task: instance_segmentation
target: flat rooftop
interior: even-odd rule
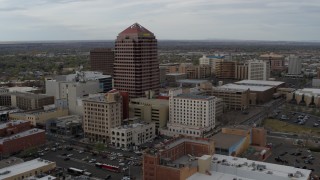
[[[9,90],[9,92],[28,92],[36,90],[38,90],[38,88],[30,87],[7,87],[9,88],[5,88]]]
[[[247,90],[260,92],[266,91],[273,88],[273,86],[259,86],[251,85],[235,84],[226,84],[224,85],[216,88],[224,88],[230,90],[230,89],[239,90]]]
[[[240,81],[234,83],[236,84],[250,85],[254,85],[269,86],[278,86],[284,84],[284,82],[278,81],[271,81],[255,80],[244,80]]]
[[[191,93],[186,93],[188,94],[180,94],[177,96],[173,98],[179,98],[190,99],[194,99],[207,100],[214,99],[214,97],[212,96],[208,96],[195,94]]]
[[[3,144],[4,142],[12,140],[17,139],[31,135],[40,133],[45,132],[45,131],[41,129],[34,128],[32,129],[18,133],[8,137],[1,138],[0,140],[0,144]]]
[[[311,94],[320,95],[320,89],[318,88],[305,88],[303,89],[298,89],[296,92],[296,93],[301,94]]]
[[[11,177],[25,172],[30,171],[34,169],[40,168],[44,166],[46,166],[50,164],[55,164],[55,162],[47,161],[49,160],[44,160],[40,158],[38,158],[30,161],[28,161],[18,164],[4,168],[0,169],[0,174],[2,174],[4,172],[8,172],[1,175],[0,175],[0,179],[10,178]]]
[[[49,175],[44,176],[40,177],[35,176],[29,177],[24,180],[56,180],[57,178],[53,176]]]
[[[156,99],[140,98],[134,98],[130,100],[132,101],[130,102],[138,102],[142,104],[151,104],[157,106],[162,105],[169,106],[169,101],[165,99]]]
[[[187,180],[226,180],[231,178],[231,180],[234,178],[245,180],[271,180],[269,179],[276,180],[286,180],[290,179],[299,180],[308,180],[311,173],[311,170],[302,169],[293,167],[256,161],[249,160],[245,158],[241,158],[216,154],[213,157],[210,171],[211,175],[207,175],[198,173],[193,174],[191,177],[187,178]],[[287,174],[292,174],[296,177],[289,178]],[[261,169],[259,171],[258,167]]]
[[[210,82],[207,80],[193,79],[180,79],[182,80],[177,80],[178,83],[195,84],[198,84],[206,82]]]
[[[194,143],[203,144],[209,145],[210,141],[209,143],[209,140],[205,140],[205,139],[202,140],[198,138],[191,139],[189,138],[184,137],[180,138],[174,139],[170,141],[165,143],[165,147],[163,148],[168,149],[170,149],[178,145],[186,142],[190,142]]]
[[[29,122],[25,120],[11,120],[11,121],[4,123],[0,124],[0,129],[2,129],[6,128],[11,125],[13,126],[24,123]]]
[[[127,125],[124,125],[113,128],[112,129],[118,130],[122,130],[133,129],[145,126],[154,124],[155,123],[150,123],[142,121],[140,121],[140,122]]]
[[[225,134],[220,132],[220,133],[217,134],[213,136],[214,141],[215,143],[215,147],[217,148],[228,149],[239,142],[245,138],[244,136],[229,134]]]
[[[187,75],[184,73],[170,73],[166,74],[166,76],[174,76]]]

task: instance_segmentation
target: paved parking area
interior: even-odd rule
[[[320,153],[318,152],[312,152],[310,151],[306,148],[293,145],[293,139],[277,138],[268,138],[268,143],[273,143],[272,154],[266,161],[267,162],[285,165],[297,167],[302,168],[312,169],[314,170],[313,174],[319,176],[320,174]],[[308,161],[309,157],[313,157],[314,159]],[[277,161],[276,158],[280,158],[281,160],[282,161]]]
[[[314,116],[313,115],[299,112],[290,111],[286,112],[287,111],[281,109],[274,112],[278,114],[274,117],[274,118],[279,120],[287,122],[293,124],[299,125],[299,120],[298,122],[299,116],[308,116],[308,117],[304,124],[300,125],[302,126],[311,127],[315,127],[315,123],[316,124],[319,124],[317,127],[316,125],[316,127],[320,128],[320,124],[320,117]],[[283,119],[281,118],[284,114],[288,119]]]
[[[41,158],[56,162],[57,166],[62,168],[66,171],[68,168],[73,167],[79,169],[85,170],[91,173],[93,177],[104,179],[107,175],[111,175],[111,179],[120,179],[124,176],[131,175],[131,177],[135,177],[137,179],[142,179],[142,165],[128,165],[129,160],[126,159],[132,157],[135,159],[134,162],[141,162],[141,157],[133,153],[114,149],[111,152],[110,148],[106,151],[105,155],[94,155],[90,152],[80,152],[84,148],[78,147],[74,147],[73,150],[68,150],[64,148],[61,150],[52,151],[51,149],[52,145],[47,146],[50,150],[42,152],[44,154]],[[98,168],[95,165],[96,162],[119,166],[122,171],[124,167],[129,168],[119,173],[117,173]],[[114,156],[117,157],[113,160],[110,160],[111,154],[114,150],[116,154],[121,152],[122,156]],[[95,162],[88,162],[94,158]],[[120,159],[123,159],[123,161],[119,162]],[[66,160],[67,156],[70,159]],[[124,163],[120,165],[120,163]]]

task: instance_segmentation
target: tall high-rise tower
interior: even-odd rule
[[[158,94],[160,85],[159,68],[159,63],[157,57],[157,41],[153,33],[148,30],[139,24],[135,23],[120,33],[117,38],[115,44],[114,76],[114,86],[117,90],[130,92],[129,93],[130,98],[142,97],[145,96],[145,91],[153,90]]]

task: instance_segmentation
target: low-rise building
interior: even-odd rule
[[[3,137],[0,141],[0,151],[1,155],[9,155],[13,153],[16,153],[20,151],[25,150],[29,148],[39,146],[45,144],[45,131],[41,129],[34,128],[28,130],[13,134],[9,136]]]
[[[172,180],[185,179],[189,177],[198,171],[198,166],[196,161],[197,157],[200,157],[207,154],[211,156],[214,154],[214,143],[211,139],[181,136],[179,137],[163,143],[157,148],[146,152],[143,157],[143,180],[161,180],[165,179]]]
[[[42,109],[28,111],[20,112],[9,114],[9,119],[12,120],[23,120],[30,121],[32,125],[37,126],[35,125],[43,126],[47,123],[45,122],[50,119],[68,115],[68,109],[54,108],[50,109],[46,109],[48,110]]]
[[[126,125],[121,126],[114,128],[111,129],[111,142],[114,147],[118,147],[126,149],[133,149],[134,147],[153,140],[155,136],[155,123],[152,123],[141,122],[137,123]]]
[[[305,88],[303,89],[299,89],[291,93],[288,93],[286,98],[288,102],[294,103],[300,105],[304,105],[308,107],[320,107],[320,89],[312,88]]]
[[[56,168],[56,164],[57,163],[46,160],[39,158],[31,160],[4,168],[0,169],[0,179],[5,180],[22,180],[26,179],[30,177],[39,175],[43,173],[49,172],[55,169]]]
[[[181,79],[185,79],[187,78],[187,74],[183,73],[169,73],[167,74],[166,75],[166,79],[167,85],[171,86],[175,86],[177,85],[177,81]]]
[[[51,133],[69,136],[80,136],[83,134],[82,121],[82,117],[78,115],[69,115],[71,116],[66,116],[54,118],[47,121],[46,126],[47,131]]]
[[[131,99],[129,106],[129,116],[132,117],[137,117],[141,118],[141,120],[148,122],[154,122],[156,127],[156,132],[158,132],[158,129],[161,128],[165,127],[169,118],[169,101],[165,99],[160,99],[140,98],[133,98],[135,99]]]

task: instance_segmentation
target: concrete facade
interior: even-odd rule
[[[128,125],[125,125],[117,127],[111,129],[111,142],[114,147],[118,147],[126,149],[131,149],[135,146],[138,146],[142,144],[153,140],[155,136],[155,123],[151,123],[139,122],[141,123],[136,123]]]
[[[167,122],[169,118],[169,101],[164,99],[158,99],[138,98],[133,98],[135,99],[131,99],[129,106],[129,113],[130,117],[136,117],[141,118],[141,120],[148,122],[154,122],[155,124],[157,134],[159,128],[164,128],[167,124]]]
[[[258,60],[252,60],[248,61],[248,79],[251,80],[268,80],[270,77],[270,63],[269,65],[268,61]]]
[[[83,124],[85,136],[87,138],[92,142],[98,142],[107,143],[111,135],[111,128],[117,127],[121,125],[122,117],[122,97],[118,91],[114,90],[109,92],[104,96],[100,96],[83,100],[84,113]]]
[[[291,55],[287,58],[289,58],[288,65],[288,74],[291,75],[300,75],[302,71],[301,72],[302,68],[302,60],[298,57],[294,55]]]

